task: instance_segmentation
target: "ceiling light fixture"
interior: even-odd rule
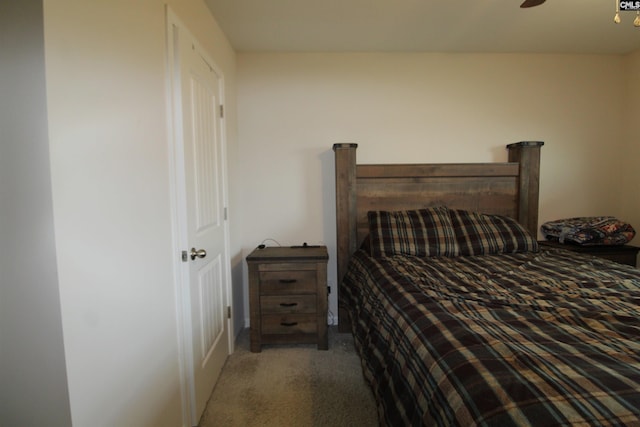
[[[636,16],[633,22],[635,27],[640,27],[640,1],[624,1],[616,0],[616,12],[614,17],[614,21],[617,25],[621,22],[620,11],[636,11]]]
[[[540,5],[546,1],[547,0],[524,0],[520,7],[523,8],[527,8],[536,6]]]

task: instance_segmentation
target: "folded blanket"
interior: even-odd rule
[[[622,245],[628,243],[635,235],[635,230],[630,224],[623,222],[612,216],[599,216],[597,217],[579,217],[569,218],[546,222],[541,227],[541,231],[548,240],[583,245]]]

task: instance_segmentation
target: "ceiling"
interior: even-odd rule
[[[640,28],[633,27],[635,12],[621,12],[622,23],[614,24],[615,0],[548,0],[540,6],[524,9],[519,8],[521,0],[204,0],[235,50],[241,52],[450,52],[624,54],[640,49]]]

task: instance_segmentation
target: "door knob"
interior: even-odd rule
[[[194,260],[195,260],[197,256],[199,258],[203,258],[207,256],[206,250],[202,249],[196,250],[195,248],[191,248],[190,253],[191,259]]]

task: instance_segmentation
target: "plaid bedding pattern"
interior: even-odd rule
[[[532,251],[538,251],[537,241],[532,237],[526,229],[515,220],[506,216],[490,215],[464,210],[450,210],[451,222],[460,250],[460,255],[475,255]]]
[[[447,207],[432,207],[416,210],[394,211],[372,211],[368,212],[371,252],[372,256],[392,255],[435,256],[457,256],[459,252]]]
[[[479,256],[423,258],[404,256],[373,258],[363,251],[355,253],[341,287],[341,298],[349,307],[356,347],[361,356],[364,374],[376,397],[381,425],[393,426],[448,425],[471,426],[597,426],[640,425],[640,273],[634,268],[566,251],[541,251]]]

